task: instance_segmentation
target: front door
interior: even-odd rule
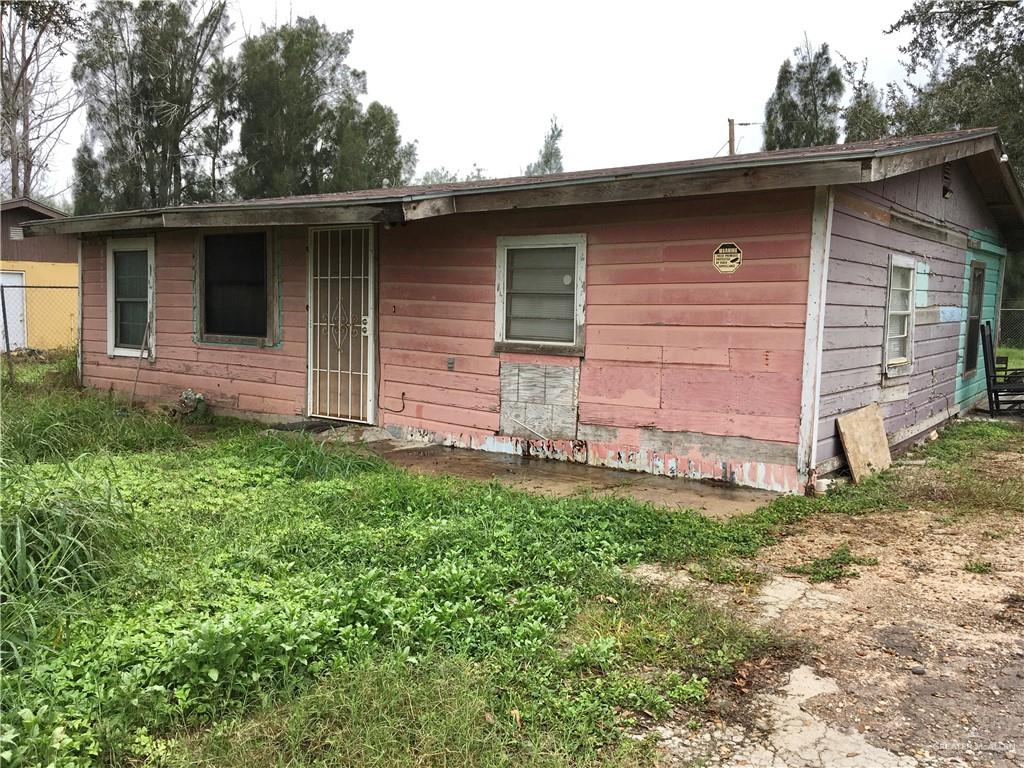
[[[369,227],[335,227],[310,230],[309,247],[309,416],[373,423],[375,377],[374,286],[373,230]]]

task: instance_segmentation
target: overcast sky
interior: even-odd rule
[[[778,67],[807,33],[813,43],[828,42],[833,50],[855,60],[869,59],[869,77],[878,84],[903,77],[898,46],[905,37],[883,33],[910,1],[861,0],[853,5],[810,0],[795,2],[697,2],[521,0],[515,3],[459,2],[350,2],[338,0],[231,0],[234,40],[294,17],[314,15],[332,30],[355,30],[349,65],[368,72],[368,100],[376,99],[396,109],[404,139],[418,141],[417,175],[437,166],[466,172],[476,163],[490,176],[518,175],[536,156],[553,113],[564,128],[563,149],[565,169],[574,170],[711,156],[725,151],[728,118],[755,123],[762,120],[764,103],[773,89]],[[55,192],[70,175],[71,160],[83,126],[71,125],[53,175]],[[760,125],[737,128],[738,152],[759,151],[762,141]]]

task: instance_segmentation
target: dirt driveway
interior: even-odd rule
[[[915,496],[941,500],[918,509],[854,517],[839,515],[813,516],[775,546],[762,550],[754,566],[766,579],[758,587],[717,586],[691,580],[687,572],[666,571],[662,566],[641,566],[634,576],[649,583],[687,588],[796,639],[802,651],[794,668],[744,672],[718,706],[718,714],[705,720],[664,724],[656,728],[666,766],[712,765],[789,767],[820,766],[1024,766],[1024,520],[1018,510],[1006,511],[988,486],[981,488],[975,509],[959,509],[956,495],[923,466],[901,469]],[[856,578],[815,584],[785,569],[828,554],[843,543],[858,556],[877,559],[877,565],[855,565]],[[979,480],[1018,487],[1024,477],[1024,453],[1013,451],[983,456]]]

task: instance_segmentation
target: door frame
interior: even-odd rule
[[[29,349],[28,341],[29,337],[28,330],[28,309],[27,276],[25,270],[0,269],[0,272],[7,274],[16,274],[21,276],[21,303],[22,319],[21,317],[22,345],[19,347],[12,347],[12,352],[18,349]],[[4,338],[0,337],[0,351],[6,351],[2,349],[3,339]],[[10,329],[8,326],[7,332],[10,336]],[[10,321],[10,317],[8,317],[8,322]]]
[[[307,232],[307,290],[306,295],[307,313],[307,394],[306,417],[324,419],[346,423],[373,425],[377,423],[377,363],[378,349],[377,328],[376,229],[373,224],[310,226]],[[314,415],[313,402],[313,334],[313,243],[315,232],[351,231],[364,229],[368,234],[368,304],[367,309],[368,325],[367,336],[369,347],[367,357],[367,380],[366,395],[367,419],[363,420],[318,415]]]

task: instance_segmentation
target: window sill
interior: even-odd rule
[[[538,342],[504,341],[494,341],[494,352],[507,352],[571,357],[584,357],[584,352],[582,345],[568,344],[553,344]]]
[[[252,337],[217,335],[208,335],[197,338],[196,343],[201,345],[232,346],[236,346],[248,348],[266,348],[274,346],[274,342],[270,339],[263,337]]]
[[[884,369],[884,379],[888,381],[909,377],[912,373],[912,363],[909,362],[896,365],[891,365]]]
[[[116,348],[108,349],[107,355],[111,358],[116,357],[128,357],[136,359],[142,357],[146,360],[151,362],[156,358],[152,349],[148,350],[125,348]]]

